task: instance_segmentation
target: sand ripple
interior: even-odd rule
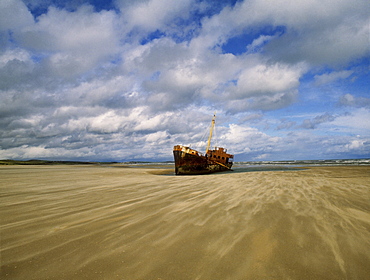
[[[370,167],[317,167],[304,170],[244,172],[226,173],[201,176],[171,176],[157,175],[155,171],[141,168],[117,168],[77,166],[0,167],[1,184],[1,279],[366,279],[370,273]]]

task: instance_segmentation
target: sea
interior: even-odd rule
[[[316,160],[291,160],[269,161],[239,161],[234,163],[234,168],[256,166],[317,166],[329,166],[352,165],[370,165],[370,158],[363,158],[361,159],[338,159]],[[142,167],[149,166],[151,165],[163,168],[166,168],[173,165],[174,161],[158,162],[129,161],[131,162],[123,162],[122,164],[129,166]]]
[[[269,165],[278,166],[328,166],[351,165],[370,165],[370,159],[366,158],[362,159],[340,159],[318,160],[293,160],[271,161],[254,161],[236,162],[237,167],[238,166],[243,165],[251,166],[256,165],[261,166],[259,165],[264,165],[271,166]]]

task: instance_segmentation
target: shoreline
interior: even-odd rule
[[[102,169],[129,170],[137,172],[142,171],[145,173],[156,175],[173,175],[177,177],[200,177],[216,175],[227,175],[225,176],[247,173],[270,172],[292,172],[307,171],[311,170],[312,172],[322,170],[333,171],[331,172],[348,170],[352,169],[360,172],[362,171],[370,174],[370,165],[305,165],[295,166],[273,165],[251,165],[235,166],[231,171],[217,172],[208,174],[196,175],[180,175],[176,176],[174,172],[174,165],[172,166],[168,164],[120,164],[115,163],[111,164],[40,164],[32,165],[34,164],[4,165],[0,165],[0,170],[16,170],[17,168],[22,169],[40,169],[44,168],[48,169],[52,169],[56,171],[59,169],[67,169],[76,170],[86,168],[97,169],[101,168]]]

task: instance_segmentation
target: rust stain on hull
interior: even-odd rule
[[[189,147],[181,145],[176,145],[173,150],[175,162],[175,171],[176,175],[187,175],[204,174],[216,172],[226,171],[231,169],[233,162],[233,155],[227,153],[227,150],[221,147],[216,147],[212,150],[210,150],[211,139],[213,134],[213,131],[215,124],[216,115],[214,114],[211,125],[206,151],[204,155],[197,151]]]
[[[185,146],[177,145],[173,150],[175,162],[175,171],[176,175],[192,175],[203,174],[226,171],[231,169],[233,162],[233,155],[227,153],[225,149],[221,148],[217,148],[213,150],[208,150],[205,156],[195,150]]]

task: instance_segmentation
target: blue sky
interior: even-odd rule
[[[88,1],[2,0],[0,4],[0,158],[31,159],[114,161],[143,160],[172,160],[172,147],[178,144],[190,145],[201,151],[205,151],[205,141],[202,137],[209,127],[213,112],[217,112],[215,145],[226,147],[237,161],[311,159],[370,158],[369,31],[369,3],[364,0],[327,0],[323,1],[253,0],[236,1],[188,0]]]

